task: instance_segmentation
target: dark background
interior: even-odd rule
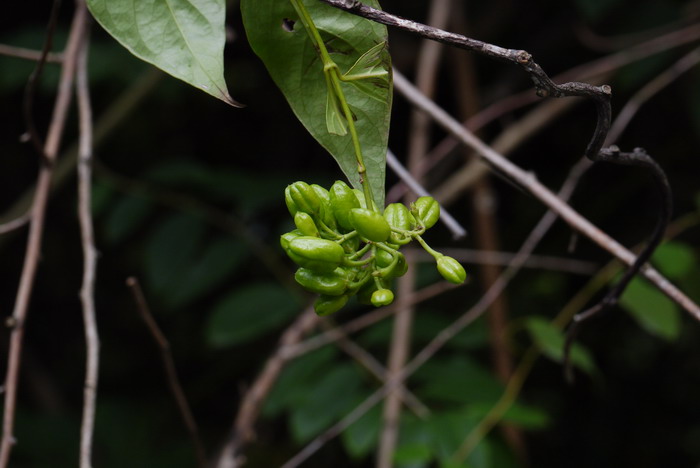
[[[133,111],[98,143],[94,196],[99,262],[97,303],[102,355],[96,432],[95,467],[193,467],[193,452],[164,378],[156,346],[140,320],[124,280],[132,274],[140,278],[154,313],[170,342],[183,384],[211,455],[219,448],[229,430],[240,397],[271,353],[281,330],[302,310],[300,291],[279,286],[278,276],[260,260],[261,250],[273,254],[281,276],[291,277],[292,267],[277,246],[279,235],[292,227],[281,197],[286,184],[301,179],[327,187],[342,176],[335,163],[298,123],[247,42],[236,5],[228,13],[233,39],[225,49],[226,74],[232,96],[248,106],[236,110],[170,77],[162,76]],[[573,387],[563,382],[561,365],[544,358],[537,363],[519,399],[547,416],[547,422],[524,431],[530,467],[695,467],[700,461],[700,325],[682,312],[679,336],[667,341],[644,331],[631,316],[618,309],[588,326],[581,336],[598,366],[594,378],[581,374]],[[71,171],[55,183],[27,328],[12,467],[76,466],[85,356],[79,297],[82,259],[76,213],[76,180]],[[656,0],[544,1],[463,2],[470,36],[506,47],[527,49],[551,76],[699,19],[700,3]],[[642,145],[665,168],[673,188],[674,220],[697,212],[700,193],[700,72],[694,68],[644,105],[618,143],[624,149]],[[626,246],[643,242],[655,223],[657,198],[647,174],[637,169],[603,166],[594,168],[582,181],[573,202],[575,208]],[[21,113],[24,86],[32,63],[0,56],[0,208],[7,213],[33,185],[39,161],[31,146],[18,142],[24,128]],[[561,116],[513,152],[510,159],[556,189],[584,149],[593,124],[593,106],[583,103]],[[521,324],[527,316],[554,317],[589,277],[527,268],[506,292],[515,362],[532,342]],[[123,94],[154,73],[94,25],[90,60],[91,90],[97,120],[113,109]],[[209,320],[231,295],[259,287],[287,294],[293,310],[280,312],[250,340],[218,346]],[[502,251],[515,252],[545,210],[537,201],[496,177],[491,180],[497,199],[496,223]],[[250,467],[278,466],[298,451],[308,439],[294,435],[294,407],[259,420],[257,441],[248,449]],[[40,49],[50,8],[50,2],[18,3],[0,17],[0,43]],[[617,112],[636,91],[697,45],[697,41],[619,69],[609,80],[614,91],[613,108]],[[527,78],[514,66],[473,56],[481,108],[530,87]],[[24,253],[26,228],[0,237],[3,279],[0,283],[0,311],[11,316]],[[571,231],[557,222],[536,253],[589,260],[602,267],[610,258],[600,248],[582,239],[573,253],[566,252]],[[417,316],[436,316],[446,324],[476,302],[483,290],[474,280],[471,285],[420,306]],[[433,358],[436,365],[466,356],[485,370],[490,366],[484,323],[478,322],[469,347],[450,347]],[[334,440],[304,466],[372,467],[373,455],[350,457],[344,443]],[[389,31],[393,64],[409,77],[414,76],[419,40],[402,32]],[[34,117],[42,133],[50,118],[59,68],[48,65],[34,105]],[[400,96],[395,96],[390,147],[402,159],[406,152],[409,107]],[[284,391],[313,397],[322,375],[337,366],[351,367],[347,357],[335,351],[324,368]],[[447,53],[439,73],[437,101],[451,112],[456,112],[455,84]],[[490,438],[491,461],[472,461],[473,466],[518,466],[496,430]],[[357,339],[381,361],[385,361],[390,329],[387,323],[372,335],[363,332]],[[424,21],[428,2],[383,1],[384,10]],[[226,254],[199,278],[186,277],[216,242]],[[469,191],[448,207],[457,219],[474,233]],[[695,301],[700,300],[700,271],[695,265],[677,281]],[[441,226],[429,235],[433,246],[477,248],[473,236],[455,244]],[[517,109],[481,131],[487,142],[530,109]],[[700,230],[691,224],[676,237],[697,261]],[[447,415],[471,404],[423,395],[430,408]],[[63,2],[55,50],[63,48],[72,12],[72,2]],[[457,153],[429,182],[433,188],[463,161]],[[358,395],[367,395],[377,384],[360,369]],[[237,303],[266,314],[264,299],[252,297]],[[77,136],[73,110],[64,141],[67,149]],[[595,49],[585,35],[604,37],[610,50]],[[337,317],[341,322],[365,312],[353,307]],[[428,267],[421,269],[421,282],[437,280]],[[420,391],[431,376],[408,382]],[[8,330],[0,333],[4,363]],[[414,353],[430,338],[417,336]],[[440,466],[434,461],[400,466]],[[435,129],[434,144],[445,136]],[[439,429],[425,429],[439,439]],[[387,187],[397,182],[389,173]],[[450,376],[439,382],[449,388]],[[471,275],[479,266],[466,265]],[[467,433],[453,432],[459,441]]]

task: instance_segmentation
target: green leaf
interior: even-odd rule
[[[351,364],[341,364],[334,367],[324,374],[317,375],[308,388],[306,400],[294,408],[289,421],[293,439],[300,443],[306,442],[320,433],[342,417],[364,398],[359,386],[363,375]]]
[[[92,14],[102,27],[135,56],[233,106],[241,106],[229,96],[224,78],[223,53],[225,42],[225,0],[88,0],[87,4]]]
[[[368,456],[377,445],[381,423],[381,405],[376,405],[367,412],[344,431],[341,435],[341,439],[346,450],[350,456],[356,459],[360,459]]]
[[[502,417],[502,421],[526,429],[541,429],[545,428],[550,424],[551,420],[549,416],[543,409],[521,403],[515,402],[508,409]],[[470,404],[466,412],[475,420],[480,420],[484,418],[494,406],[481,403]]]
[[[349,134],[342,135],[345,118],[332,101],[328,102],[328,86],[321,61],[314,46],[290,2],[285,0],[242,0],[241,7],[245,29],[251,46],[265,64],[274,81],[282,91],[296,116],[311,134],[336,160],[347,177],[355,188],[361,188],[353,146]],[[356,65],[356,70],[350,73],[368,72],[376,57],[380,56],[380,62],[371,72],[378,76],[380,67],[388,74],[386,79],[378,80],[376,76],[340,84],[354,117],[367,169],[367,175],[375,201],[380,206],[384,205],[385,162],[392,96],[390,58],[386,48],[387,32],[385,27],[334,8],[315,0],[303,0],[341,74],[348,72]],[[378,7],[376,0],[366,0],[366,4]],[[291,21],[295,26],[290,30]]]
[[[639,278],[634,278],[627,287],[620,300],[620,304],[637,322],[643,329],[656,336],[670,341],[676,339],[680,332],[680,312],[674,303],[654,287]]]
[[[300,307],[297,298],[280,286],[274,283],[261,282],[252,284],[247,284],[233,291],[216,305],[209,316],[205,329],[206,339],[209,345],[215,348],[221,348],[246,343],[267,333],[277,328],[293,317]]]
[[[265,401],[262,412],[265,417],[273,417],[285,410],[291,410],[302,404],[308,397],[308,382],[312,381],[316,376],[324,374],[335,365],[333,359],[337,354],[337,348],[331,347],[324,347],[306,354],[292,361],[285,367]]]
[[[119,199],[108,215],[104,223],[104,233],[105,241],[112,244],[115,244],[122,241],[135,231],[138,227],[142,226],[143,222],[152,211],[152,203],[140,197],[131,196],[127,195]]]
[[[464,356],[428,362],[417,371],[414,378],[421,383],[416,392],[421,398],[437,400],[441,402],[462,403],[472,403],[477,402],[494,403],[500,396],[502,392],[502,384],[495,379],[490,372],[474,360]]]
[[[178,281],[178,278],[184,276],[203,239],[204,233],[204,225],[198,220],[189,216],[179,214],[171,216],[159,225],[152,234],[147,244],[145,259],[146,278],[150,287],[158,294],[167,294],[172,284]]]
[[[398,447],[394,454],[394,462],[401,465],[405,464],[424,463],[431,461],[433,457],[431,448],[427,445],[419,443],[413,443],[411,444],[406,444]]]
[[[248,252],[248,248],[242,243],[229,238],[223,238],[207,243],[205,249],[193,258],[190,266],[173,286],[166,297],[170,305],[184,307],[202,295],[221,285],[228,275],[238,267]]]
[[[665,275],[671,279],[679,279],[690,273],[697,263],[695,253],[692,247],[681,242],[671,241],[663,244],[658,247],[653,254],[652,261]]]
[[[540,317],[530,317],[526,320],[525,325],[532,339],[544,355],[557,362],[562,362],[565,339],[561,331],[553,326],[550,322]],[[571,348],[571,361],[574,366],[590,374],[594,373],[596,369],[593,359],[587,349],[575,342]]]

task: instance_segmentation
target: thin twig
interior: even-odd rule
[[[91,167],[93,154],[93,128],[87,66],[89,44],[88,35],[86,31],[77,64],[76,79],[76,94],[78,103],[80,134],[80,145],[78,171],[78,208],[83,254],[83,276],[80,297],[82,305],[86,345],[86,367],[80,449],[80,468],[91,468],[91,464],[99,368],[99,351],[100,345],[95,312],[95,283],[97,264],[97,252],[95,244],[92,214],[92,171]]]
[[[336,341],[337,346],[354,359],[374,376],[383,384],[387,377],[387,371],[382,364],[367,351],[346,336],[344,336]],[[422,419],[426,419],[430,414],[429,408],[421,402],[419,398],[404,386],[400,386],[397,391],[402,402],[417,416]],[[322,327],[326,330],[330,330],[334,328],[327,321],[321,321]]]
[[[0,225],[0,235],[5,234],[20,228],[29,223],[31,219],[31,213],[26,213],[13,220],[7,222]]]
[[[132,293],[137,309],[140,314],[159,349],[167,379],[168,385],[176,401],[179,410],[187,429],[194,447],[198,467],[203,468],[207,466],[205,449],[200,437],[198,427],[177,374],[175,363],[173,359],[169,342],[159,327],[151,312],[143,292],[136,277],[129,277],[125,282]]]
[[[42,51],[36,51],[36,50],[12,46],[4,44],[0,44],[0,55],[34,61],[39,61],[43,55]],[[46,56],[45,62],[49,63],[60,64],[63,60],[63,54],[49,52]]]
[[[562,257],[533,254],[528,258],[523,266],[524,268],[550,270],[581,275],[590,275],[596,272],[600,266],[597,263],[593,262]],[[493,251],[461,248],[442,248],[439,252],[454,258],[460,262],[478,264],[487,264],[505,266],[509,265],[517,254],[512,252]],[[406,251],[415,251],[418,262],[434,262],[434,258],[422,249],[412,248],[407,248]]]
[[[87,10],[83,4],[76,7],[65,53],[65,58],[61,72],[56,101],[43,152],[50,164],[42,164],[39,171],[35,196],[31,211],[31,222],[21,277],[12,318],[13,329],[11,334],[8,355],[8,361],[5,382],[5,391],[2,440],[0,442],[0,468],[8,467],[11,450],[16,441],[13,434],[16,405],[18,380],[25,322],[39,259],[46,210],[51,182],[52,170],[51,166],[58,153],[71,98],[77,57],[83,38],[88,18]]]
[[[44,153],[44,145],[34,123],[32,112],[34,99],[38,83],[53,43],[53,39],[61,3],[61,0],[53,0],[44,43],[41,53],[34,70],[29,77],[25,89],[23,105],[23,115],[28,137],[37,152],[41,157],[44,163],[50,163],[47,157]]]

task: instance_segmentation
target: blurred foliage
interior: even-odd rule
[[[291,266],[278,247],[278,235],[292,228],[282,195],[285,185],[300,178],[326,187],[342,175],[335,162],[304,130],[246,42],[237,8],[231,8],[227,17],[235,39],[227,44],[225,73],[231,94],[248,107],[236,110],[167,76],[98,144],[94,194],[99,263],[97,298],[102,357],[96,431],[95,467],[188,467],[194,464],[193,450],[165,382],[156,346],[140,320],[124,281],[131,274],[141,278],[149,304],[170,342],[183,384],[211,455],[223,444],[242,395],[273,351],[280,334],[308,303],[302,292],[280,279],[291,278]],[[700,326],[644,280],[633,281],[619,308],[582,328],[576,362],[596,377],[581,375],[575,387],[566,387],[558,360],[562,336],[549,322],[590,278],[561,272],[527,269],[515,279],[506,294],[511,320],[507,329],[516,362],[533,342],[552,360],[540,359],[505,421],[523,429],[531,467],[688,467],[700,461]],[[76,466],[85,351],[78,296],[82,260],[75,210],[75,183],[73,175],[55,183],[37,284],[28,319],[13,467]],[[408,380],[407,386],[432,411],[425,420],[404,409],[395,461],[400,468],[444,467],[501,468],[523,466],[498,430],[491,433],[463,465],[452,465],[449,457],[502,394],[503,386],[491,370],[488,324],[483,317],[461,332]],[[584,30],[609,38],[637,33],[649,38],[659,34],[657,27],[698,20],[698,1],[614,0],[556,2],[464,2],[471,35],[504,46],[528,49],[552,75],[612,52],[593,49],[576,31]],[[652,262],[696,301],[700,300],[699,227],[700,70],[689,71],[643,107],[619,143],[621,147],[643,146],[665,167],[674,190],[674,218],[685,220],[676,238],[660,247]],[[247,453],[250,468],[279,466],[378,388],[377,379],[332,344],[289,362],[265,403],[256,440]],[[642,243],[654,225],[656,199],[642,170],[600,166],[583,179],[573,206],[626,245]],[[4,213],[33,185],[38,163],[31,146],[17,142],[24,129],[21,113],[23,88],[32,63],[0,55],[0,175],[0,201]],[[582,105],[566,114],[511,154],[512,159],[555,188],[586,145],[593,113]],[[89,68],[95,115],[98,123],[149,68],[94,26]],[[381,407],[375,407],[308,461],[305,466],[372,467],[381,425]],[[483,291],[477,281],[418,305],[411,352],[415,353],[478,300]],[[499,233],[503,250],[516,251],[545,209],[535,201],[495,178]],[[40,48],[50,3],[18,4],[0,18],[0,44]],[[473,55],[479,97],[483,107],[530,86],[520,70]],[[616,111],[646,82],[690,50],[690,44],[630,65],[610,77]],[[25,229],[0,237],[5,279],[0,287],[3,311],[12,310],[27,235]],[[584,259],[604,265],[610,257],[586,240],[569,253],[570,231],[559,222],[546,237],[536,253]],[[383,363],[391,336],[391,321],[385,320],[350,337]],[[413,76],[419,40],[390,30],[391,59],[402,72]],[[59,68],[48,65],[35,103],[34,116],[42,132],[50,117]],[[409,107],[396,98],[389,145],[399,156],[405,153]],[[454,81],[448,53],[438,83],[438,102],[454,112]],[[428,3],[385,0],[383,9],[423,21]],[[450,205],[450,211],[473,233],[469,192]],[[437,247],[475,247],[473,237],[455,243],[444,228],[436,226],[430,241]],[[456,153],[429,176],[432,188],[463,161]],[[482,130],[487,141],[525,113],[520,109]],[[55,50],[61,50],[70,22],[72,3],[64,2]],[[343,323],[368,311],[355,303],[336,318]],[[421,287],[437,281],[435,270],[417,266]],[[65,148],[76,138],[75,123],[68,124]],[[3,332],[0,349],[7,350],[8,330]],[[469,265],[470,273],[478,277],[478,265]],[[435,130],[434,145],[444,136]],[[389,173],[387,187],[397,182]]]

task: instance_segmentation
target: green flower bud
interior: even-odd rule
[[[305,289],[311,292],[332,296],[338,296],[344,294],[348,286],[347,273],[341,268],[337,268],[331,272],[325,273],[321,273],[304,268],[299,268],[295,274],[295,280]]]
[[[341,227],[346,230],[352,230],[353,228],[350,219],[350,210],[360,207],[360,203],[354,191],[346,184],[342,181],[336,181],[331,187],[329,193],[332,212],[338,224]]]
[[[321,201],[315,190],[306,183],[302,181],[299,181],[287,186],[285,190],[285,201],[289,210],[291,215],[294,216],[298,210],[311,215],[318,215],[320,211]]]
[[[380,242],[386,241],[391,233],[391,229],[384,217],[377,212],[361,208],[355,208],[350,211],[350,220],[352,225],[361,236],[371,241]]]
[[[305,212],[299,211],[294,215],[294,222],[298,230],[307,236],[319,237],[319,232],[311,216]]]
[[[466,279],[466,271],[458,261],[451,257],[447,256],[442,256],[437,259],[437,268],[440,274],[448,281],[455,284],[462,284]]]
[[[296,238],[304,235],[300,230],[296,229],[294,230],[286,233],[280,236],[280,243],[281,247],[285,250],[287,250],[290,242],[294,239]]]
[[[392,303],[394,299],[394,293],[389,289],[381,289],[374,291],[371,297],[371,302],[375,307],[379,307],[388,305]]]
[[[338,244],[332,241],[315,237],[307,236],[301,236],[293,239],[289,242],[286,252],[291,259],[300,266],[309,269],[319,272],[329,272],[340,266],[344,257],[344,249]]]
[[[440,216],[440,207],[436,200],[428,196],[423,196],[416,200],[413,205],[414,209],[414,214],[422,223],[426,230],[431,227],[436,223]]]
[[[389,225],[393,228],[409,231],[412,230],[415,225],[415,218],[403,204],[399,203],[392,203],[386,207],[383,215]],[[395,232],[391,232],[390,237],[391,242],[402,245],[410,242],[412,238]]]
[[[312,184],[311,187],[315,191],[321,202],[320,215],[323,222],[327,227],[335,229],[336,225],[336,220],[333,213],[331,206],[330,200],[330,196],[328,190],[316,184]]]
[[[326,316],[334,313],[341,309],[347,303],[349,298],[347,295],[333,296],[322,295],[314,302],[314,310],[318,316]]]

